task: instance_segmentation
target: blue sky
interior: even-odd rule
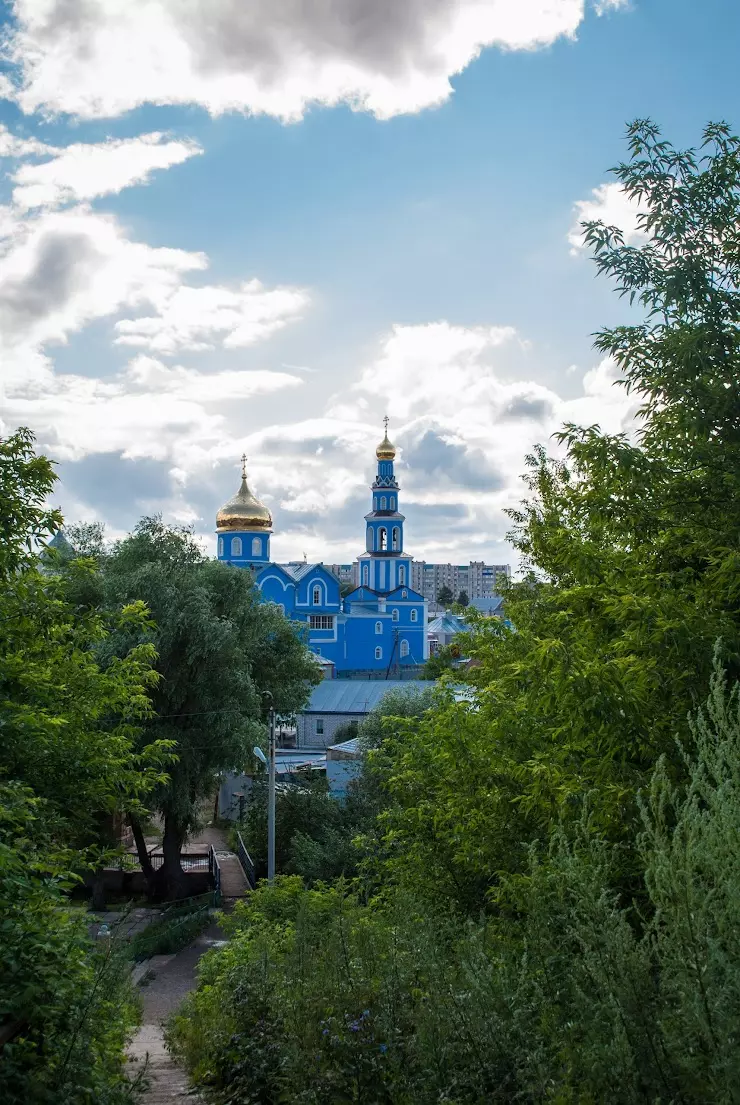
[[[627,316],[578,243],[578,217],[595,214],[620,223],[636,242],[634,214],[609,180],[607,169],[624,155],[624,124],[635,116],[652,116],[676,145],[694,144],[710,118],[737,123],[736,63],[740,15],[732,0],[604,0],[598,5],[580,0],[362,0],[258,0],[246,11],[226,0],[141,0],[127,10],[109,0],[20,0],[4,7],[8,37],[0,83],[0,343],[0,416],[4,430],[25,422],[59,464],[58,499],[69,519],[100,519],[118,536],[146,512],[189,523],[211,543],[214,512],[238,483],[238,456],[247,449],[252,483],[274,512],[274,556],[347,561],[360,551],[375,442],[387,410],[396,442],[410,545],[418,559],[511,559],[503,510],[521,497],[525,453],[566,419],[598,421],[611,431],[630,426],[633,407],[611,384],[614,370],[592,352],[591,332]]]

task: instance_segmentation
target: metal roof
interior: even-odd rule
[[[427,628],[429,634],[441,632],[445,634],[455,634],[465,632],[470,628],[462,617],[447,612],[429,623]]]
[[[490,615],[502,612],[503,602],[503,597],[496,595],[470,599],[469,605],[473,607],[481,613]]]
[[[418,693],[430,687],[430,682],[411,680],[386,680],[334,679],[324,681],[314,688],[304,713],[339,714],[354,714],[363,715],[375,708],[390,691],[401,689],[410,693]]]

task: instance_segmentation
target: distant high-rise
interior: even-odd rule
[[[452,593],[455,600],[461,592],[465,592],[469,599],[486,597],[499,593],[501,585],[509,581],[512,569],[506,564],[487,564],[482,561],[469,562],[469,564],[437,563],[429,563],[415,560],[412,564],[412,587],[430,601],[435,601],[440,590],[446,586]]]

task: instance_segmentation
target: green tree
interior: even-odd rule
[[[458,595],[456,601],[456,605],[460,607],[465,608],[469,605],[470,601],[467,593],[465,590],[461,590]]]
[[[0,1099],[13,1103],[39,1102],[75,1105],[84,1100],[116,1105],[129,1099],[122,1047],[134,1019],[134,1005],[116,960],[102,960],[89,940],[85,918],[68,910],[64,892],[80,881],[80,872],[96,866],[117,843],[113,827],[127,811],[140,809],[149,790],[161,779],[166,746],[141,741],[141,720],[151,711],[149,693],[155,679],[152,645],[137,645],[105,665],[100,656],[111,633],[147,625],[146,611],[138,603],[107,615],[81,609],[71,597],[71,578],[81,579],[94,568],[79,562],[67,576],[58,569],[55,551],[39,556],[63,520],[45,505],[56,479],[50,461],[34,452],[33,434],[23,428],[0,442],[0,871],[0,1027],[8,1038],[0,1064]]]
[[[116,648],[126,651],[136,639],[147,640],[156,647],[159,680],[151,695],[156,715],[145,723],[145,741],[158,737],[174,742],[178,759],[170,768],[168,781],[155,792],[154,801],[164,820],[163,867],[154,873],[146,853],[141,825],[132,819],[141,862],[155,893],[176,897],[186,895],[188,886],[179,858],[187,833],[197,822],[200,803],[212,794],[220,771],[242,770],[254,746],[264,735],[265,717],[271,703],[282,717],[291,715],[301,707],[321,674],[295,627],[274,605],[260,601],[250,573],[207,559],[188,530],[168,527],[159,518],[147,518],[103,560],[103,571],[106,599],[110,607],[135,600],[145,601],[155,623],[143,638],[121,633]]]
[[[444,606],[452,603],[454,597],[452,592],[448,585],[444,584],[437,592],[437,601],[439,604]]]
[[[100,659],[112,633],[144,632],[149,623],[142,603],[132,603],[105,614],[79,608],[70,593],[95,570],[89,562],[75,562],[68,575],[49,571],[55,555],[47,554],[42,572],[39,555],[50,535],[61,523],[60,516],[42,505],[56,480],[49,460],[34,453],[32,435],[24,429],[0,443],[0,516],[4,521],[0,551],[0,725],[4,734],[0,746],[0,772],[29,786],[45,803],[46,818],[54,817],[56,840],[79,849],[111,842],[111,820],[141,806],[141,799],[161,777],[160,769],[167,756],[167,745],[141,740],[141,723],[151,711],[150,694],[157,677],[153,669],[154,649],[151,643],[137,643],[107,664]]]
[[[554,820],[577,818],[587,792],[597,827],[623,843],[624,878],[629,881],[635,868],[634,838],[640,824],[635,796],[664,752],[679,775],[684,769],[675,744],[676,732],[690,740],[686,717],[706,696],[715,640],[720,638],[731,677],[740,671],[740,609],[737,582],[740,563],[740,155],[737,141],[721,126],[708,127],[701,151],[678,152],[662,140],[653,124],[641,122],[629,129],[631,160],[617,167],[616,177],[629,196],[641,202],[644,242],[627,247],[617,229],[591,224],[587,230],[599,270],[640,307],[639,322],[600,333],[597,347],[614,359],[639,411],[637,436],[603,434],[598,427],[564,428],[565,459],[553,460],[539,447],[529,459],[529,498],[514,515],[513,541],[531,575],[507,594],[507,614],[516,630],[490,618],[476,622],[463,650],[479,664],[465,676],[477,691],[474,706],[448,703],[418,723],[397,765],[395,820],[390,828],[398,845],[398,864],[409,878],[422,869],[467,907],[484,904],[504,871],[523,869],[529,840],[546,839]]]

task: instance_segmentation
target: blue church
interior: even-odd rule
[[[411,556],[404,551],[404,515],[399,512],[399,487],[394,473],[395,448],[388,438],[386,418],[385,436],[376,449],[377,473],[372,489],[371,511],[365,516],[365,551],[359,558],[359,585],[342,600],[338,578],[321,563],[286,566],[270,562],[271,511],[249,489],[244,456],[241,488],[217,513],[218,560],[252,571],[264,601],[275,603],[290,618],[307,626],[309,649],[334,664],[337,673],[396,673],[400,667],[420,665],[428,659],[427,604],[423,596],[411,588]]]

